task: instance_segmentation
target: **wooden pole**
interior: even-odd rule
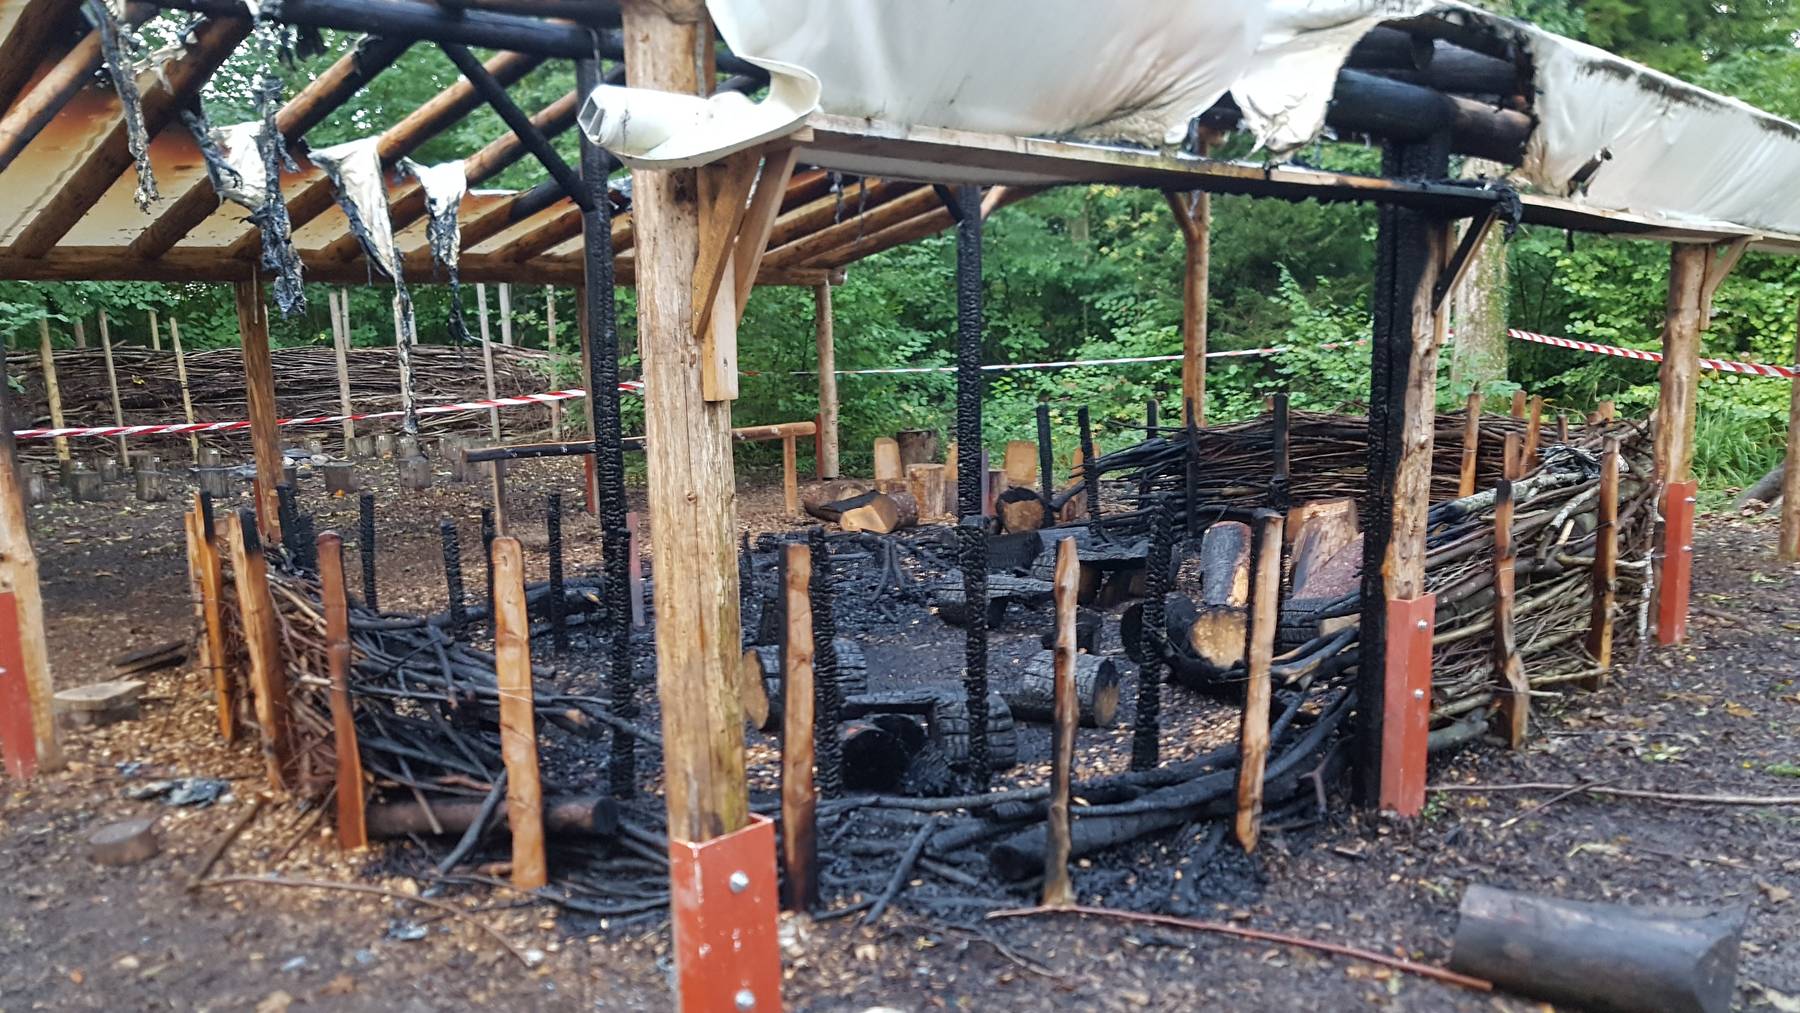
[[[495,589],[495,662],[500,694],[501,747],[508,779],[507,788],[508,819],[512,835],[512,885],[521,890],[535,890],[548,884],[544,842],[542,792],[539,775],[527,613],[521,545],[516,538],[502,536],[495,539],[491,550]]]
[[[78,315],[73,322],[73,331],[75,346],[78,350],[87,348],[87,342],[82,318]]]
[[[834,327],[830,285],[821,284],[814,287],[816,343],[819,393],[818,402],[818,435],[815,441],[816,474],[821,481],[839,477],[839,448],[838,431],[839,409],[837,378],[835,370]]]
[[[1503,437],[1503,477],[1510,482],[1523,477],[1523,444],[1519,434],[1509,433]]]
[[[246,379],[246,389],[256,476],[254,482],[257,532],[263,540],[279,544],[281,536],[275,489],[282,482],[283,465],[276,411],[273,373],[269,342],[267,313],[260,281],[251,280],[234,283],[234,294]]]
[[[1478,457],[1482,395],[1478,392],[1472,392],[1467,397],[1458,495],[1463,498],[1475,492]]]
[[[151,347],[153,351],[161,352],[161,343],[158,325],[158,315],[154,308],[148,310],[148,323]]]
[[[316,537],[318,566],[326,623],[326,652],[330,676],[329,704],[333,722],[336,769],[336,822],[338,845],[344,851],[364,848],[368,843],[363,773],[348,681],[352,658],[341,538],[336,532],[326,531]]]
[[[185,354],[180,335],[179,322],[172,316],[169,321],[169,331],[177,368],[178,383],[182,397],[185,422],[192,425],[195,421],[190,384],[185,366]],[[191,458],[197,462],[199,458],[199,439],[197,434],[190,432],[188,436]]]
[[[1616,436],[1607,439],[1603,458],[1597,510],[1596,539],[1591,581],[1592,608],[1585,646],[1600,672],[1582,683],[1584,689],[1597,690],[1604,687],[1611,664],[1613,633],[1618,535],[1617,527],[1620,459],[1620,441]]]
[[[209,532],[201,503],[200,493],[195,492],[192,512],[196,541],[196,571],[205,644],[205,661],[213,684],[217,717],[222,738],[227,744],[234,743],[238,737],[236,700],[237,675],[226,649],[223,605],[225,592],[222,564],[220,532],[215,528]]]
[[[788,544],[784,549],[785,639],[783,653],[783,721],[781,764],[782,833],[781,840],[783,909],[807,912],[818,905],[819,895],[816,862],[817,849],[816,834],[814,652],[810,589],[811,575],[811,552],[807,543]]]
[[[1545,399],[1538,395],[1532,395],[1529,400],[1529,412],[1523,454],[1523,470],[1528,473],[1535,464],[1541,444],[1543,407]]]
[[[1708,249],[1704,244],[1672,244],[1669,291],[1662,338],[1663,361],[1659,370],[1659,395],[1654,418],[1655,469],[1667,496],[1685,497],[1689,494],[1675,490],[1691,480],[1697,397],[1697,376],[1704,282]],[[1665,504],[1657,583],[1658,642],[1669,643],[1682,639],[1687,612],[1688,576],[1691,566],[1692,504]]]
[[[30,541],[24,497],[20,482],[11,414],[12,394],[3,359],[0,355],[0,596],[12,594],[18,632],[18,659],[22,664],[39,771],[56,771],[64,766],[53,713],[54,688],[46,636],[37,557]]]
[[[499,283],[498,287],[500,318],[500,324],[503,346],[511,347],[514,343],[512,331],[512,314],[510,292],[510,283]]]
[[[114,422],[116,426],[124,426],[120,395],[110,339],[108,315],[103,307],[98,313],[98,325],[107,377]],[[125,436],[121,436],[117,438],[118,450],[118,460],[122,470],[128,467],[129,459]]]
[[[1522,421],[1526,418],[1526,413],[1528,397],[1524,389],[1517,389],[1512,392],[1511,399],[1511,415],[1514,419]]]
[[[52,427],[63,428],[64,422],[59,383],[55,366],[53,349],[48,318],[41,318],[39,322],[39,354],[41,368],[45,378],[46,392]],[[56,456],[60,462],[67,462],[71,459],[69,443],[67,437],[56,437],[53,442]]]
[[[335,361],[340,404],[340,414],[350,416],[353,412],[348,368],[349,330],[349,299],[347,290],[341,288],[328,293],[334,343]],[[353,446],[356,430],[355,421],[346,417],[342,423],[343,452],[347,459],[353,456]]]
[[[1782,480],[1782,501],[1779,543],[1779,558],[1784,562],[1800,561],[1800,378],[1795,378],[1791,383],[1789,421],[1784,469]],[[1800,362],[1800,328],[1796,328],[1796,362]]]
[[[557,330],[555,290],[553,285],[544,285],[546,305],[545,317],[546,329],[546,347],[554,362],[557,351]],[[552,440],[559,441],[563,440],[563,406],[561,401],[549,403]]]
[[[1527,735],[1530,709],[1529,688],[1516,645],[1513,611],[1515,592],[1515,557],[1512,542],[1514,507],[1514,492],[1511,480],[1504,480],[1496,487],[1493,558],[1495,595],[1493,623],[1493,664],[1496,675],[1496,694],[1503,726],[1502,731],[1512,748],[1521,749]]]
[[[673,842],[701,842],[744,828],[750,820],[744,766],[743,717],[733,678],[741,650],[730,403],[704,397],[694,283],[701,230],[698,170],[633,170],[639,327],[645,381],[646,451],[658,621],[685,634],[657,638],[657,666],[663,735],[668,831]],[[691,54],[699,26],[693,21],[678,21],[655,5],[631,2],[622,5],[628,86],[695,94],[700,87]]]
[[[287,683],[277,616],[268,583],[266,558],[256,528],[257,519],[250,510],[224,515],[226,539],[231,557],[247,656],[255,711],[261,738],[261,749],[272,790],[284,793],[290,786],[289,775],[291,756]]]
[[[497,397],[496,375],[493,360],[493,344],[490,331],[486,285],[477,285],[478,303],[478,319],[482,345],[484,375],[488,397],[491,401]],[[495,462],[490,468],[490,489],[497,532],[506,530],[504,467],[503,462]],[[497,444],[502,441],[499,409],[489,408],[490,437]],[[510,316],[503,313],[502,329],[510,337]],[[503,310],[509,310],[509,304],[503,302]]]
[[[1188,195],[1168,190],[1165,194],[1184,238],[1183,309],[1182,325],[1183,341],[1182,380],[1183,404],[1192,415],[1192,423],[1197,426],[1205,425],[1205,374],[1208,334],[1209,267],[1210,253],[1210,195],[1202,190]]]
[[[1246,697],[1240,730],[1240,760],[1237,785],[1236,838],[1246,852],[1253,851],[1259,839],[1263,800],[1264,774],[1270,745],[1271,667],[1279,615],[1279,597],[1282,566],[1283,514],[1275,511],[1260,511],[1258,519],[1258,557],[1256,562],[1247,663]]]
[[[1076,900],[1068,869],[1072,847],[1070,805],[1072,759],[1080,710],[1075,683],[1079,561],[1074,538],[1062,538],[1058,544],[1053,589],[1056,618],[1056,635],[1054,651],[1053,749],[1045,860],[1045,878],[1040,903],[1046,907],[1071,905]]]
[[[797,437],[793,435],[784,435],[782,439],[784,510],[789,517],[796,517],[800,515],[801,509],[797,475]]]

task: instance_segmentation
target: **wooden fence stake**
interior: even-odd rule
[[[783,727],[781,745],[781,822],[782,908],[806,913],[818,905],[819,895],[816,865],[817,848],[816,835],[814,652],[810,590],[812,554],[807,543],[788,544],[784,549],[785,639],[783,653]]]
[[[276,792],[285,792],[290,786],[288,774],[291,760],[288,697],[278,621],[268,584],[266,561],[253,510],[242,510],[224,517],[249,665],[254,704],[261,737],[261,746],[271,786]]]
[[[114,421],[116,426],[123,426],[122,407],[109,332],[108,316],[105,310],[101,309],[98,314],[98,324],[108,382]],[[122,472],[130,467],[125,437],[121,436],[117,438],[118,448],[118,459]]]
[[[501,338],[502,345],[510,347],[514,344],[512,330],[512,314],[510,292],[510,284],[502,282],[498,284]]]
[[[784,509],[786,514],[791,517],[800,515],[801,509],[797,478],[797,436],[785,434],[782,438]]]
[[[236,687],[238,679],[226,651],[223,613],[224,587],[219,531],[209,531],[200,501],[200,494],[196,492],[191,513],[195,555],[196,580],[204,639],[203,659],[214,688],[215,704],[221,737],[228,744],[237,741]]]
[[[185,366],[185,355],[181,340],[178,319],[171,317],[168,322],[170,335],[176,363],[178,382],[182,398],[185,421],[191,425],[195,421],[190,384]],[[199,459],[199,439],[197,433],[188,433],[191,458],[197,463]]]
[[[555,288],[551,285],[544,285],[546,305],[546,347],[554,362],[557,351],[557,329]],[[551,431],[551,440],[560,442],[563,438],[563,404],[559,401],[549,403]]]
[[[73,322],[73,332],[75,347],[78,349],[84,349],[88,347],[82,318],[78,315]]]
[[[1615,586],[1618,537],[1617,525],[1620,452],[1620,441],[1616,436],[1607,440],[1600,479],[1594,560],[1592,571],[1592,609],[1585,647],[1600,671],[1580,683],[1583,689],[1598,690],[1605,686],[1610,668],[1614,625]]]
[[[1476,488],[1482,396],[1479,392],[1473,392],[1467,397],[1458,497],[1465,497],[1473,494]]]
[[[1515,558],[1512,543],[1514,493],[1512,481],[1503,481],[1496,486],[1493,559],[1495,582],[1493,657],[1499,712],[1505,724],[1503,732],[1512,748],[1521,748],[1527,735],[1529,720],[1529,687],[1516,645],[1513,615],[1515,584]]]
[[[351,650],[341,536],[328,530],[316,536],[318,566],[326,623],[326,651],[331,682],[329,701],[333,724],[336,761],[336,826],[339,848],[346,851],[361,849],[368,844],[363,774],[352,705],[348,690]]]
[[[1263,801],[1264,774],[1270,743],[1271,669],[1278,618],[1284,516],[1277,511],[1258,511],[1258,548],[1253,589],[1250,641],[1248,646],[1246,698],[1240,731],[1240,760],[1237,785],[1236,838],[1246,852],[1253,851],[1259,838]]]
[[[526,605],[521,547],[517,539],[503,536],[495,538],[491,549],[495,588],[495,658],[499,690],[502,756],[508,776],[507,791],[508,818],[512,835],[512,884],[520,890],[535,890],[548,884],[539,771],[529,641],[529,619]]]
[[[59,383],[56,371],[48,319],[42,317],[39,322],[39,348],[40,362],[45,380],[47,400],[53,428],[63,428],[64,422]],[[58,461],[66,465],[71,459],[69,443],[67,437],[56,437],[53,442]]]
[[[1074,538],[1063,538],[1058,544],[1053,588],[1056,616],[1053,710],[1054,723],[1052,769],[1047,828],[1045,879],[1041,896],[1043,907],[1073,905],[1075,897],[1068,869],[1072,845],[1070,818],[1071,768],[1079,710],[1075,684],[1076,652],[1076,625],[1079,563]]]
[[[1782,487],[1782,502],[1780,519],[1779,556],[1781,561],[1789,563],[1800,561],[1800,376],[1791,381],[1789,424]],[[1800,355],[1800,329],[1796,330],[1796,352]]]
[[[1522,388],[1512,391],[1511,400],[1511,416],[1517,420],[1524,421],[1526,417],[1527,401],[1527,394]]]
[[[353,413],[348,369],[349,327],[348,309],[349,303],[347,289],[338,289],[327,293],[330,308],[341,415],[349,416]],[[353,420],[346,417],[342,423],[343,453],[347,459],[352,457],[356,426]]]
[[[1523,444],[1519,434],[1509,433],[1504,437],[1503,448],[1503,477],[1510,482],[1523,477]]]
[[[497,390],[489,323],[486,285],[477,285],[478,301],[478,321],[482,345],[484,374],[488,399],[497,398]],[[506,529],[504,462],[493,462],[489,467],[491,492],[496,530],[503,533]],[[489,408],[490,436],[496,445],[503,441],[498,408]],[[510,316],[503,313],[502,328],[505,335],[510,336]],[[503,295],[502,310],[509,310],[509,303]]]
[[[161,343],[158,325],[158,318],[156,310],[152,308],[148,310],[148,324],[151,347],[153,351],[161,352]]]
[[[1543,408],[1544,400],[1541,396],[1533,395],[1529,401],[1529,413],[1524,448],[1524,467],[1528,471],[1536,460],[1541,443]]]

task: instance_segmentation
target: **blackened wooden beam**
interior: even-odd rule
[[[440,47],[520,141],[547,170],[574,202],[585,211],[593,206],[593,202],[575,171],[556,152],[545,135],[524,111],[512,100],[503,86],[488,73],[479,59],[461,45],[441,42]]]
[[[273,19],[288,25],[331,29],[527,53],[541,57],[578,59],[595,55],[599,42],[593,29],[531,17],[472,8],[458,12],[417,0],[285,0],[269,12]],[[240,0],[157,0],[161,6],[212,14],[248,14]]]

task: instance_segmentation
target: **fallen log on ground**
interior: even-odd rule
[[[365,819],[369,836],[376,838],[461,834],[474,825],[483,808],[483,801],[474,799],[446,799],[432,802],[429,813],[416,801],[406,800],[371,804],[367,807]],[[547,798],[544,802],[544,825],[547,832],[558,834],[610,837],[618,831],[619,809],[613,799],[600,797]],[[501,805],[495,812],[495,828],[506,826],[507,807]]]
[[[1091,653],[1075,655],[1075,684],[1081,726],[1092,728],[1111,728],[1116,721],[1119,699],[1119,682],[1116,666],[1111,660]],[[1018,689],[1004,694],[1016,719],[1037,722],[1050,722],[1054,717],[1055,675],[1055,656],[1053,651],[1043,651],[1027,659]]]

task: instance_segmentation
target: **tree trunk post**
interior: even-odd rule
[[[495,539],[491,550],[495,584],[494,616],[496,673],[500,695],[501,753],[507,774],[507,808],[512,837],[512,883],[515,888],[528,891],[544,887],[548,881],[543,828],[543,802],[539,771],[530,653],[530,630],[525,595],[521,546],[515,538],[501,536]]]
[[[269,342],[267,310],[260,281],[250,280],[234,283],[234,293],[246,379],[246,388],[255,471],[254,492],[257,533],[264,542],[280,543],[281,533],[278,516],[276,487],[282,482],[283,464],[277,421],[273,373]]]
[[[1659,394],[1655,417],[1655,467],[1664,489],[1663,523],[1657,591],[1657,641],[1663,644],[1678,643],[1686,637],[1692,558],[1693,525],[1696,488],[1691,475],[1697,394],[1697,373],[1702,317],[1701,307],[1708,248],[1702,244],[1672,244],[1668,304],[1662,338],[1663,361],[1659,371]]]
[[[1502,481],[1495,489],[1494,539],[1492,558],[1494,585],[1492,660],[1502,733],[1513,750],[1521,749],[1528,733],[1530,709],[1529,687],[1516,644],[1513,609],[1515,596],[1515,557],[1512,542],[1512,531],[1515,503],[1512,481]]]
[[[1184,248],[1182,332],[1183,336],[1182,387],[1183,403],[1192,425],[1205,426],[1206,362],[1208,339],[1209,264],[1210,254],[1210,195],[1203,191],[1187,194],[1165,190],[1165,195],[1183,236]]]
[[[1063,538],[1058,542],[1053,589],[1056,624],[1054,652],[1053,749],[1045,860],[1045,879],[1040,900],[1043,907],[1073,905],[1075,896],[1069,873],[1071,850],[1070,798],[1072,760],[1080,709],[1075,687],[1077,596],[1079,562],[1074,538]]]
[[[64,427],[64,418],[48,318],[40,318],[39,323],[39,350],[40,364],[45,377],[46,393],[52,426],[59,429]],[[66,470],[71,459],[69,443],[67,437],[56,437],[53,442],[56,455],[60,464]]]
[[[103,307],[98,313],[98,323],[111,403],[113,418],[115,426],[124,427],[122,406],[109,331],[109,319],[106,311]],[[129,470],[129,455],[126,438],[122,435],[117,438],[118,452],[118,460],[121,471]]]
[[[1598,690],[1604,687],[1610,670],[1614,627],[1613,615],[1615,606],[1618,541],[1617,525],[1620,458],[1620,441],[1616,436],[1607,440],[1602,465],[1598,499],[1595,549],[1591,580],[1592,607],[1585,647],[1599,671],[1581,683],[1582,689]]]
[[[816,471],[818,480],[830,480],[839,477],[839,401],[835,359],[834,326],[831,291],[828,283],[814,286],[815,332],[819,376],[818,419],[819,430],[816,445]]]
[[[168,322],[169,331],[177,369],[177,378],[182,398],[184,417],[187,424],[192,425],[195,421],[191,391],[185,363],[185,354],[180,335],[179,321],[172,316]],[[191,458],[198,463],[200,447],[198,434],[189,432],[188,437]]]
[[[3,727],[8,731],[7,757],[17,759],[7,765],[15,776],[28,776],[33,771],[61,770],[63,760],[57,736],[53,709],[54,686],[50,666],[40,589],[38,562],[30,540],[23,491],[19,479],[11,413],[12,394],[3,359],[0,354],[0,613],[0,661],[0,665],[10,670],[0,678],[12,692],[0,701],[8,717]],[[31,762],[31,751],[14,747],[11,740],[24,738],[26,726],[35,745],[35,762]],[[28,720],[20,721],[16,697],[26,697]],[[22,681],[24,694],[18,693],[16,680]]]
[[[814,667],[813,622],[810,591],[812,568],[810,546],[797,542],[784,548],[783,569],[786,626],[783,648],[781,770],[783,909],[809,913],[819,902],[817,870],[814,701]],[[761,682],[760,671],[754,677]]]
[[[261,749],[272,790],[282,794],[289,789],[291,755],[287,682],[277,617],[268,584],[266,560],[252,511],[226,515],[226,537],[231,555],[256,716],[261,736]]]
[[[225,591],[218,525],[210,503],[203,500],[203,494],[195,492],[193,512],[196,542],[196,573],[206,650],[205,660],[214,689],[215,706],[222,739],[229,744],[235,742],[238,734],[236,701],[237,675],[226,652],[223,605]]]
[[[1482,396],[1479,392],[1471,392],[1466,401],[1458,497],[1465,497],[1473,494],[1476,488]]]
[[[1780,520],[1779,557],[1782,562],[1790,563],[1800,561],[1800,376],[1791,381],[1789,424],[1781,486],[1782,502]],[[1800,329],[1796,329],[1796,362],[1800,362]]]
[[[546,347],[554,364],[558,350],[555,288],[551,285],[544,285],[545,304]],[[563,414],[563,405],[561,401],[554,401],[549,404],[551,435],[552,440],[560,442],[563,438],[562,418]]]

